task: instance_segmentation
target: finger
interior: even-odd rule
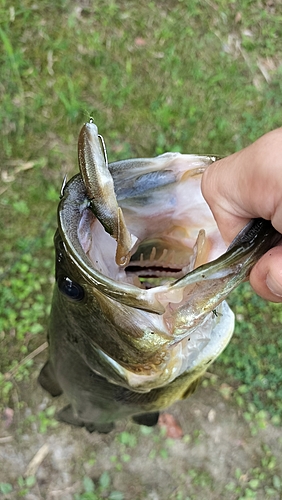
[[[224,241],[228,246],[244,227],[250,222],[250,218],[246,218],[240,217],[235,216],[224,213],[215,214],[215,219],[222,237]]]
[[[258,295],[267,300],[274,302],[282,302],[282,246],[277,246],[268,251],[258,262],[251,271],[250,276],[250,284]]]

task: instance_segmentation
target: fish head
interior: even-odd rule
[[[92,369],[112,382],[140,392],[165,386],[184,373],[191,373],[191,377],[198,378],[222,351],[230,340],[234,327],[234,315],[224,300],[228,294],[246,278],[251,267],[268,245],[266,226],[259,226],[248,238],[249,227],[227,251],[212,214],[201,193],[201,177],[204,171],[217,158],[210,156],[188,155],[177,153],[167,153],[154,158],[141,158],[117,162],[105,166],[99,159],[95,180],[99,185],[97,203],[88,184],[87,172],[76,175],[65,186],[58,210],[58,230],[56,238],[57,258],[57,286],[61,309],[66,309],[69,319],[69,329],[76,330],[78,337],[77,348]],[[103,199],[103,185],[107,185],[107,194]]]

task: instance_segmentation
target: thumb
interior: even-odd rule
[[[282,302],[282,246],[280,245],[273,248],[263,255],[251,271],[249,279],[251,285],[258,295],[267,300],[274,302]]]

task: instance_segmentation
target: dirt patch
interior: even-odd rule
[[[54,427],[54,420],[47,415],[49,408],[55,405],[59,410],[63,405],[62,397],[54,401],[38,386],[35,375],[30,385],[20,387],[18,396],[21,401],[25,401],[23,408],[14,414],[13,423],[7,428],[5,421],[1,421],[0,438],[0,483],[12,485],[13,491],[2,494],[3,498],[12,499],[25,498],[29,500],[71,500],[75,498],[83,500],[94,500],[102,498],[130,500],[135,499],[165,500],[206,499],[269,498],[280,499],[279,482],[282,472],[280,461],[282,436],[282,429],[268,425],[255,436],[251,435],[249,426],[232,400],[225,400],[216,387],[201,387],[189,400],[175,404],[169,411],[175,417],[183,431],[181,439],[168,439],[159,425],[152,429],[138,426],[130,422],[119,422],[115,430],[108,435],[90,434],[84,429],[74,428],[61,423]],[[92,480],[96,486],[95,493],[91,490]],[[276,480],[276,490],[272,485]]]

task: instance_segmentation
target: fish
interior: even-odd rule
[[[201,193],[201,177],[206,168],[218,158],[214,156],[168,152],[153,158],[138,158],[108,163],[105,142],[91,118],[82,128],[78,140],[78,160],[80,172],[63,184],[58,209],[58,227],[54,239],[56,257],[55,282],[48,329],[49,356],[37,380],[54,397],[64,394],[69,404],[57,413],[57,419],[75,426],[84,427],[90,432],[110,433],[119,419],[129,418],[141,425],[155,425],[161,412],[177,401],[185,399],[194,392],[203,374],[229,343],[234,330],[234,315],[225,300],[230,292],[247,279],[252,267],[263,254],[280,240],[281,236],[267,220],[252,219],[227,248],[221,236],[211,211]]]

